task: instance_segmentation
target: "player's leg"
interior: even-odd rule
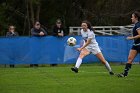
[[[90,52],[85,48],[81,51],[81,52],[77,60],[75,67],[79,68],[82,62],[82,60],[85,56],[89,55]]]
[[[105,66],[109,72],[111,74],[109,75],[114,75],[114,73],[113,73],[111,68],[109,64],[105,59],[102,53],[102,52],[98,53],[97,52],[96,56]]]
[[[137,54],[137,51],[135,50],[130,50],[128,58],[128,61],[125,66],[124,72],[120,74],[118,74],[118,77],[126,77],[128,75],[128,71],[131,69],[132,63]]]
[[[82,62],[82,59],[86,56],[90,54],[90,53],[85,47],[81,52],[77,60],[75,67],[71,68],[71,70],[77,73],[78,73],[78,70]]]

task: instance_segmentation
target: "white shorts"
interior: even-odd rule
[[[95,55],[101,52],[101,51],[98,45],[93,45],[95,46],[87,46],[86,49],[91,53]]]

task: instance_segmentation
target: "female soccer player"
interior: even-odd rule
[[[129,53],[128,60],[128,62],[127,62],[123,73],[119,74],[118,73],[118,77],[126,77],[128,74],[128,72],[132,65],[132,63],[134,59],[137,55],[139,52],[140,54],[140,11],[135,11],[132,15],[132,19],[131,17],[132,23],[134,23],[135,24],[133,28],[133,36],[131,36],[127,37],[127,40],[134,40],[133,46],[132,47]]]
[[[110,75],[114,75],[114,73],[113,73],[109,64],[105,59],[99,47],[97,41],[96,43],[95,35],[91,26],[90,22],[86,21],[83,21],[81,25],[82,29],[81,30],[81,34],[84,40],[84,43],[82,47],[81,48],[77,48],[78,51],[80,51],[80,54],[77,60],[75,67],[74,67],[70,69],[76,73],[78,73],[78,70],[82,62],[82,60],[83,58],[91,53],[95,55],[96,55],[96,57],[100,59],[100,60],[105,66],[109,72]]]

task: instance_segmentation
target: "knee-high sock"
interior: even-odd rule
[[[82,59],[79,57],[77,60],[75,67],[78,68],[79,68],[82,62]]]
[[[105,66],[109,72],[112,72],[112,70],[108,62],[106,60]]]
[[[124,76],[127,76],[128,74],[128,72],[131,68],[132,64],[127,63],[124,70]]]

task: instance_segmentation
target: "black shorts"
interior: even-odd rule
[[[134,50],[136,50],[139,54],[140,52],[140,45],[137,46],[133,45],[131,49]]]

